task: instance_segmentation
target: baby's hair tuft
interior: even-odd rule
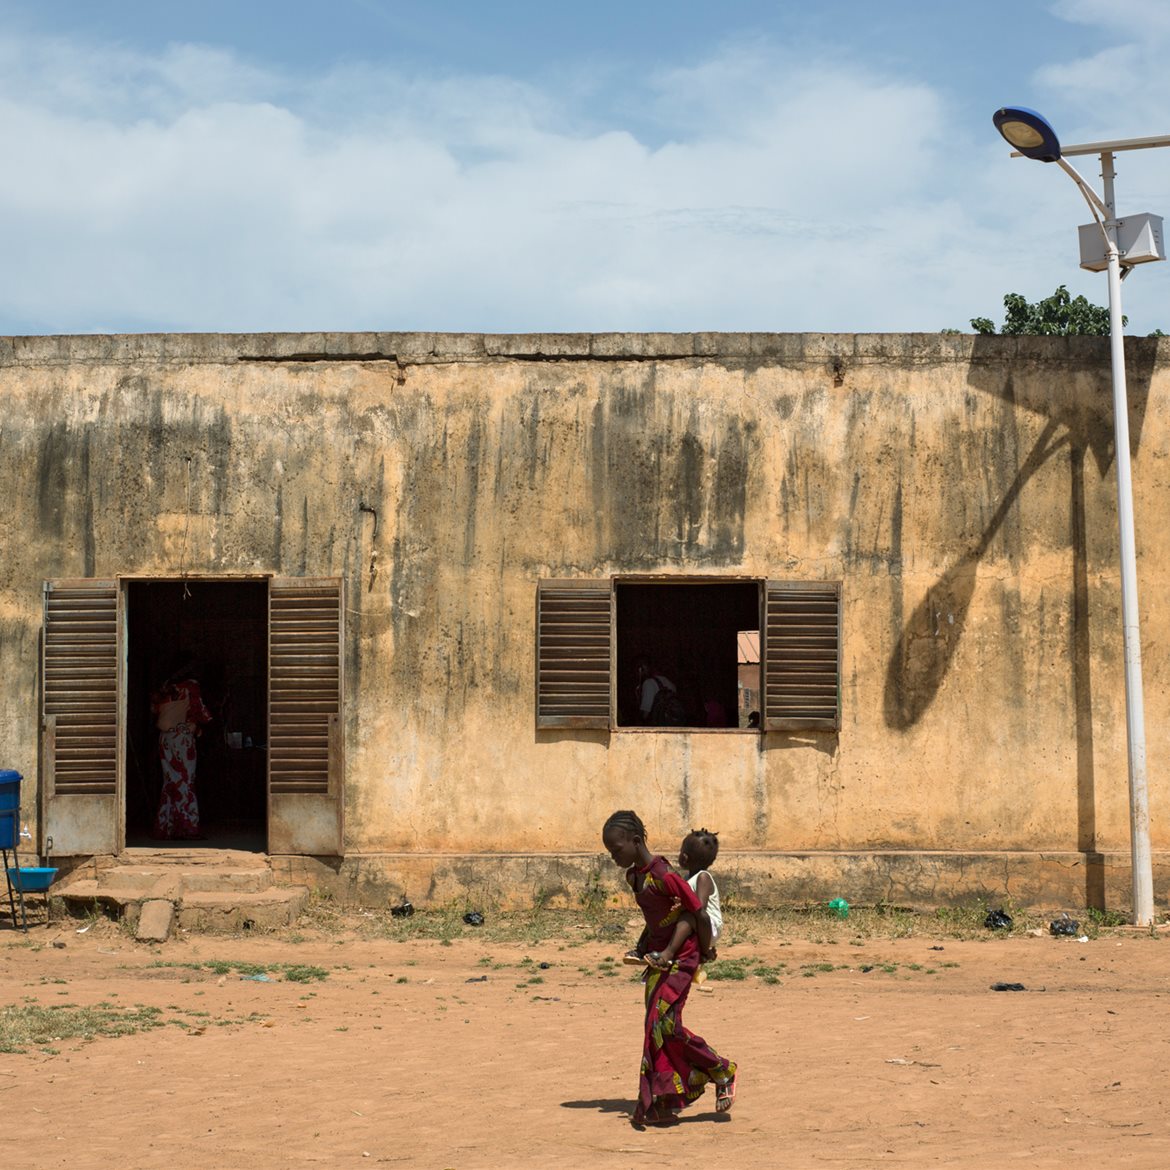
[[[718,834],[705,828],[691,829],[684,842],[684,850],[687,854],[690,861],[700,868],[707,868],[715,861],[718,855],[719,847]]]

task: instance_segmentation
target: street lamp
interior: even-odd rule
[[[1136,263],[1165,259],[1161,217],[1147,214],[1118,219],[1115,211],[1113,158],[1116,151],[1170,145],[1170,137],[1134,139],[1062,147],[1054,130],[1040,114],[1025,107],[1004,107],[993,114],[994,125],[1019,156],[1056,163],[1075,181],[1091,210],[1095,223],[1079,227],[1082,268],[1108,272],[1109,308],[1122,597],[1134,925],[1148,926],[1153,924],[1153,891],[1149,830],[1146,757],[1128,413],[1120,283]],[[1101,198],[1066,159],[1066,154],[1100,154],[1105,197]]]

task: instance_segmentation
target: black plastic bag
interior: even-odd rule
[[[463,917],[463,922],[472,926],[480,926],[484,924],[484,918],[483,914],[477,911],[467,912]]]
[[[1052,921],[1049,928],[1051,936],[1060,936],[1077,937],[1080,933],[1080,925],[1078,921],[1073,919],[1065,912],[1061,917]]]
[[[392,916],[402,918],[411,917],[414,913],[414,907],[404,896],[402,902],[397,906],[391,907],[391,912]]]
[[[987,915],[984,922],[985,927],[992,929],[1011,929],[1013,922],[1012,918],[1001,908],[990,911]]]

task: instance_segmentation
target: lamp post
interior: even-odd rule
[[[1026,107],[1004,107],[993,115],[994,125],[1019,156],[1057,163],[1076,183],[1093,213],[1094,223],[1080,228],[1081,266],[1096,271],[1107,270],[1108,282],[1115,449],[1117,480],[1125,682],[1134,925],[1148,926],[1153,924],[1153,891],[1149,831],[1147,776],[1128,411],[1121,302],[1121,281],[1135,264],[1164,258],[1161,217],[1146,214],[1119,220],[1115,212],[1113,158],[1116,151],[1170,145],[1170,137],[1134,139],[1062,147],[1054,130],[1042,116]],[[1064,157],[1073,154],[1100,154],[1105,197],[1101,198]]]

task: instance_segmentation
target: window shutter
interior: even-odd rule
[[[764,730],[836,730],[840,724],[840,583],[771,582],[766,582],[763,659],[764,712]]]
[[[537,596],[536,712],[537,727],[610,728],[611,716],[612,584],[607,580],[549,580],[539,582]]]
[[[52,733],[47,736],[49,795],[113,795],[117,792],[118,614],[118,587],[115,581],[102,580],[49,581],[44,584],[43,689],[43,716]]]
[[[270,791],[274,793],[329,794],[335,789],[340,767],[341,738],[339,732],[342,686],[342,584],[340,579],[303,579],[272,579],[269,588],[269,747]]]

